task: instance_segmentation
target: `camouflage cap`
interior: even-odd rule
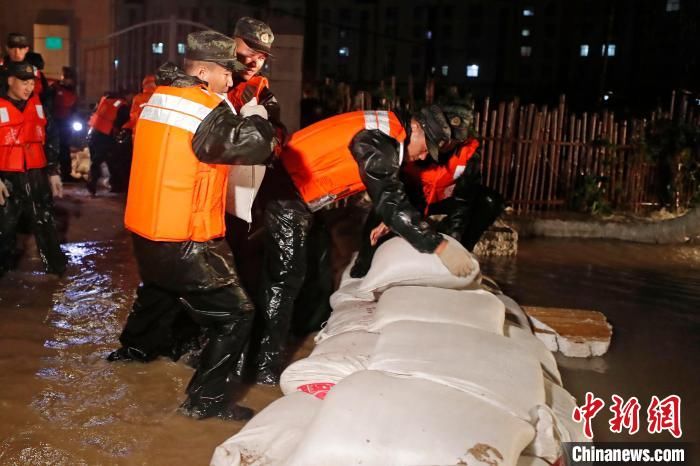
[[[249,17],[242,17],[236,23],[233,36],[241,39],[251,48],[255,50],[269,55],[271,51],[271,47],[274,40],[274,36],[269,25],[256,19]]]
[[[12,32],[7,35],[7,48],[22,48],[29,47],[29,42],[27,36],[21,33]]]
[[[474,114],[473,109],[460,105],[443,105],[441,107],[451,128],[451,138],[458,144],[466,141],[476,135],[476,132],[474,126]]]
[[[214,62],[224,67],[235,70],[243,68],[236,59],[236,50],[235,41],[228,36],[212,30],[194,32],[189,34],[188,33],[185,54],[185,58],[191,60]]]
[[[29,80],[35,78],[34,69],[32,65],[25,61],[15,62],[10,61],[6,65],[6,76],[11,76],[17,78],[21,80]]]
[[[445,115],[440,107],[436,105],[423,108],[415,117],[417,121],[421,124],[426,136],[426,144],[429,152],[434,161],[439,161],[439,151],[450,141],[451,135],[451,130]]]

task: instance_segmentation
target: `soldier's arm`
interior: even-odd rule
[[[266,120],[256,115],[245,118],[232,112],[227,103],[221,102],[200,124],[193,138],[192,146],[195,154],[201,162],[213,164],[244,165],[252,165],[265,164],[270,157],[276,141],[272,124]]]
[[[350,150],[358,164],[361,178],[374,205],[375,210],[390,229],[405,239],[416,249],[421,252],[430,253],[434,252],[443,239],[428,223],[423,220],[421,214],[413,207],[409,201],[402,183],[399,178],[400,162],[396,140],[377,130],[363,130],[354,137],[350,144]]]

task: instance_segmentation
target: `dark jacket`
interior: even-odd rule
[[[421,213],[410,202],[403,183],[400,178],[400,166],[399,145],[397,141],[379,130],[362,130],[352,140],[349,147],[352,154],[358,164],[361,178],[374,205],[374,210],[391,230],[405,239],[418,251],[431,254],[444,239],[422,217]],[[407,134],[406,142],[410,139],[410,115],[397,115],[402,121]]]
[[[480,166],[481,155],[478,149],[476,153],[470,158],[464,171],[456,181],[452,195],[447,199],[431,205],[427,215],[447,215],[440,223],[440,231],[459,240],[468,223],[469,218],[482,186],[482,178]],[[405,184],[410,202],[420,212],[424,212],[426,207],[426,201],[422,187],[419,183],[415,184],[406,182]],[[419,163],[429,165],[437,162],[427,160]],[[440,155],[446,159],[452,156],[451,153]],[[458,146],[454,151],[459,151]]]
[[[149,240],[134,234],[134,248],[142,280],[146,283],[153,283],[173,291],[201,291],[237,283],[236,274],[225,259],[210,248],[208,243],[200,243],[191,241],[181,242],[158,242]],[[202,162],[212,164],[243,165],[254,165],[265,164],[270,157],[276,141],[272,124],[259,116],[243,117],[235,115],[227,103],[222,101],[200,124],[193,138],[192,146],[196,157]],[[203,83],[198,78],[186,75],[173,64],[167,63],[160,68],[156,75],[156,83],[160,86],[187,87]]]

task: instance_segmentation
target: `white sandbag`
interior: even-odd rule
[[[397,375],[422,378],[467,392],[524,420],[530,421],[532,408],[545,403],[543,375],[538,360],[507,337],[464,326],[404,321],[391,324],[383,328],[368,366],[370,370],[384,371]]]
[[[415,286],[398,286],[386,290],[379,299],[373,321],[369,327],[369,331],[378,332],[385,326],[394,322],[407,320],[468,326],[499,334],[503,334],[504,318],[505,314],[503,303],[492,294],[488,292],[480,290],[467,291]]]
[[[400,285],[408,286],[412,285],[454,289],[472,289],[477,288],[480,281],[479,263],[472,257],[473,272],[468,276],[461,278],[451,274],[436,255],[431,253],[421,253],[415,249],[403,238],[395,237],[382,244],[377,250],[373,258],[371,266],[358,289],[358,293],[382,292],[390,287]],[[448,241],[455,243],[457,247],[464,248],[456,240],[448,236],[443,235]]]
[[[558,384],[562,385],[562,380],[555,357],[542,341],[534,335],[530,329],[522,328],[510,322],[506,322],[504,326],[504,334],[513,340],[517,344],[521,346],[523,350],[532,354],[535,358],[539,360],[543,370],[548,377]]]
[[[241,431],[221,444],[215,450],[209,466],[262,466],[281,465],[290,455],[297,445],[308,425],[316,414],[322,402],[318,399],[305,393],[296,393],[282,398],[275,401],[263,410],[245,425]]]
[[[314,347],[311,356],[315,356],[332,353],[353,355],[369,357],[372,353],[377,341],[380,336],[376,333],[372,333],[365,331],[354,331],[344,333],[325,339]]]
[[[524,451],[525,455],[543,458],[551,463],[555,462],[564,455],[563,442],[591,442],[583,434],[582,426],[572,420],[572,414],[576,406],[576,401],[564,388],[550,380],[545,380],[546,405],[538,407],[532,418],[536,418],[536,434],[533,440]]]
[[[530,425],[466,393],[421,379],[395,378],[377,371],[361,371],[343,380],[331,390],[298,446],[285,466],[347,466],[352,465],[381,466],[453,465],[458,464],[485,465],[484,460],[495,460],[492,465],[515,465],[522,449],[529,443],[534,433]]]
[[[350,271],[358,254],[359,253],[354,253],[350,262],[343,272],[341,278],[338,288],[330,297],[330,306],[334,309],[347,302],[352,301],[374,301],[374,297],[373,293],[363,293],[359,292],[359,288],[363,280],[362,278],[352,278],[350,275]]]
[[[376,308],[376,302],[370,301],[347,301],[335,308],[331,314],[330,318],[315,337],[315,342],[319,343],[327,338],[347,332],[356,331],[366,331],[373,319],[373,314]]]
[[[567,437],[571,440],[564,440],[562,441],[581,442],[591,442],[583,433],[583,425],[573,421],[572,414],[577,405],[576,400],[568,391],[561,386],[548,380],[545,380],[545,386],[546,404],[551,408],[559,423],[567,431],[561,433],[562,440]]]
[[[517,466],[552,466],[548,462],[540,458],[531,456],[522,455],[518,460]]]
[[[320,399],[324,399],[328,390],[347,376],[367,368],[369,356],[335,353],[328,353],[309,357],[299,360],[288,366],[281,375],[280,382],[280,388],[285,395],[300,391],[312,394]]]

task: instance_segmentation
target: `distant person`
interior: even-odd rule
[[[88,144],[90,150],[91,162],[90,176],[87,182],[87,189],[93,197],[97,194],[98,181],[101,175],[101,164],[106,161],[111,174],[119,171],[114,162],[115,151],[117,145],[116,136],[121,128],[129,119],[130,115],[128,102],[121,93],[109,92],[101,98],[89,121],[90,130]]]
[[[47,121],[40,99],[34,94],[35,74],[32,65],[25,61],[13,61],[6,64],[4,76],[6,89],[0,92],[0,275],[14,266],[17,226],[21,218],[27,218],[36,242],[39,253],[47,273],[61,274],[65,269],[67,260],[60,247],[60,243],[53,216],[53,196],[62,197],[62,185],[58,171],[58,147],[56,134],[47,134]]]
[[[49,88],[47,80],[42,71],[44,64],[44,60],[40,54],[29,51],[30,47],[28,37],[22,33],[12,32],[8,34],[5,45],[6,54],[2,59],[2,67],[6,66],[11,62],[26,62],[32,65],[35,82],[34,93],[40,100],[44,106],[46,111],[51,110],[49,99]]]
[[[71,175],[71,142],[73,135],[72,123],[77,107],[77,103],[78,97],[76,91],[75,78],[73,70],[69,67],[63,67],[62,72],[61,79],[52,85],[53,95],[53,113],[56,124],[58,128],[60,140],[60,166],[61,178],[63,182],[70,182],[75,180]]]

